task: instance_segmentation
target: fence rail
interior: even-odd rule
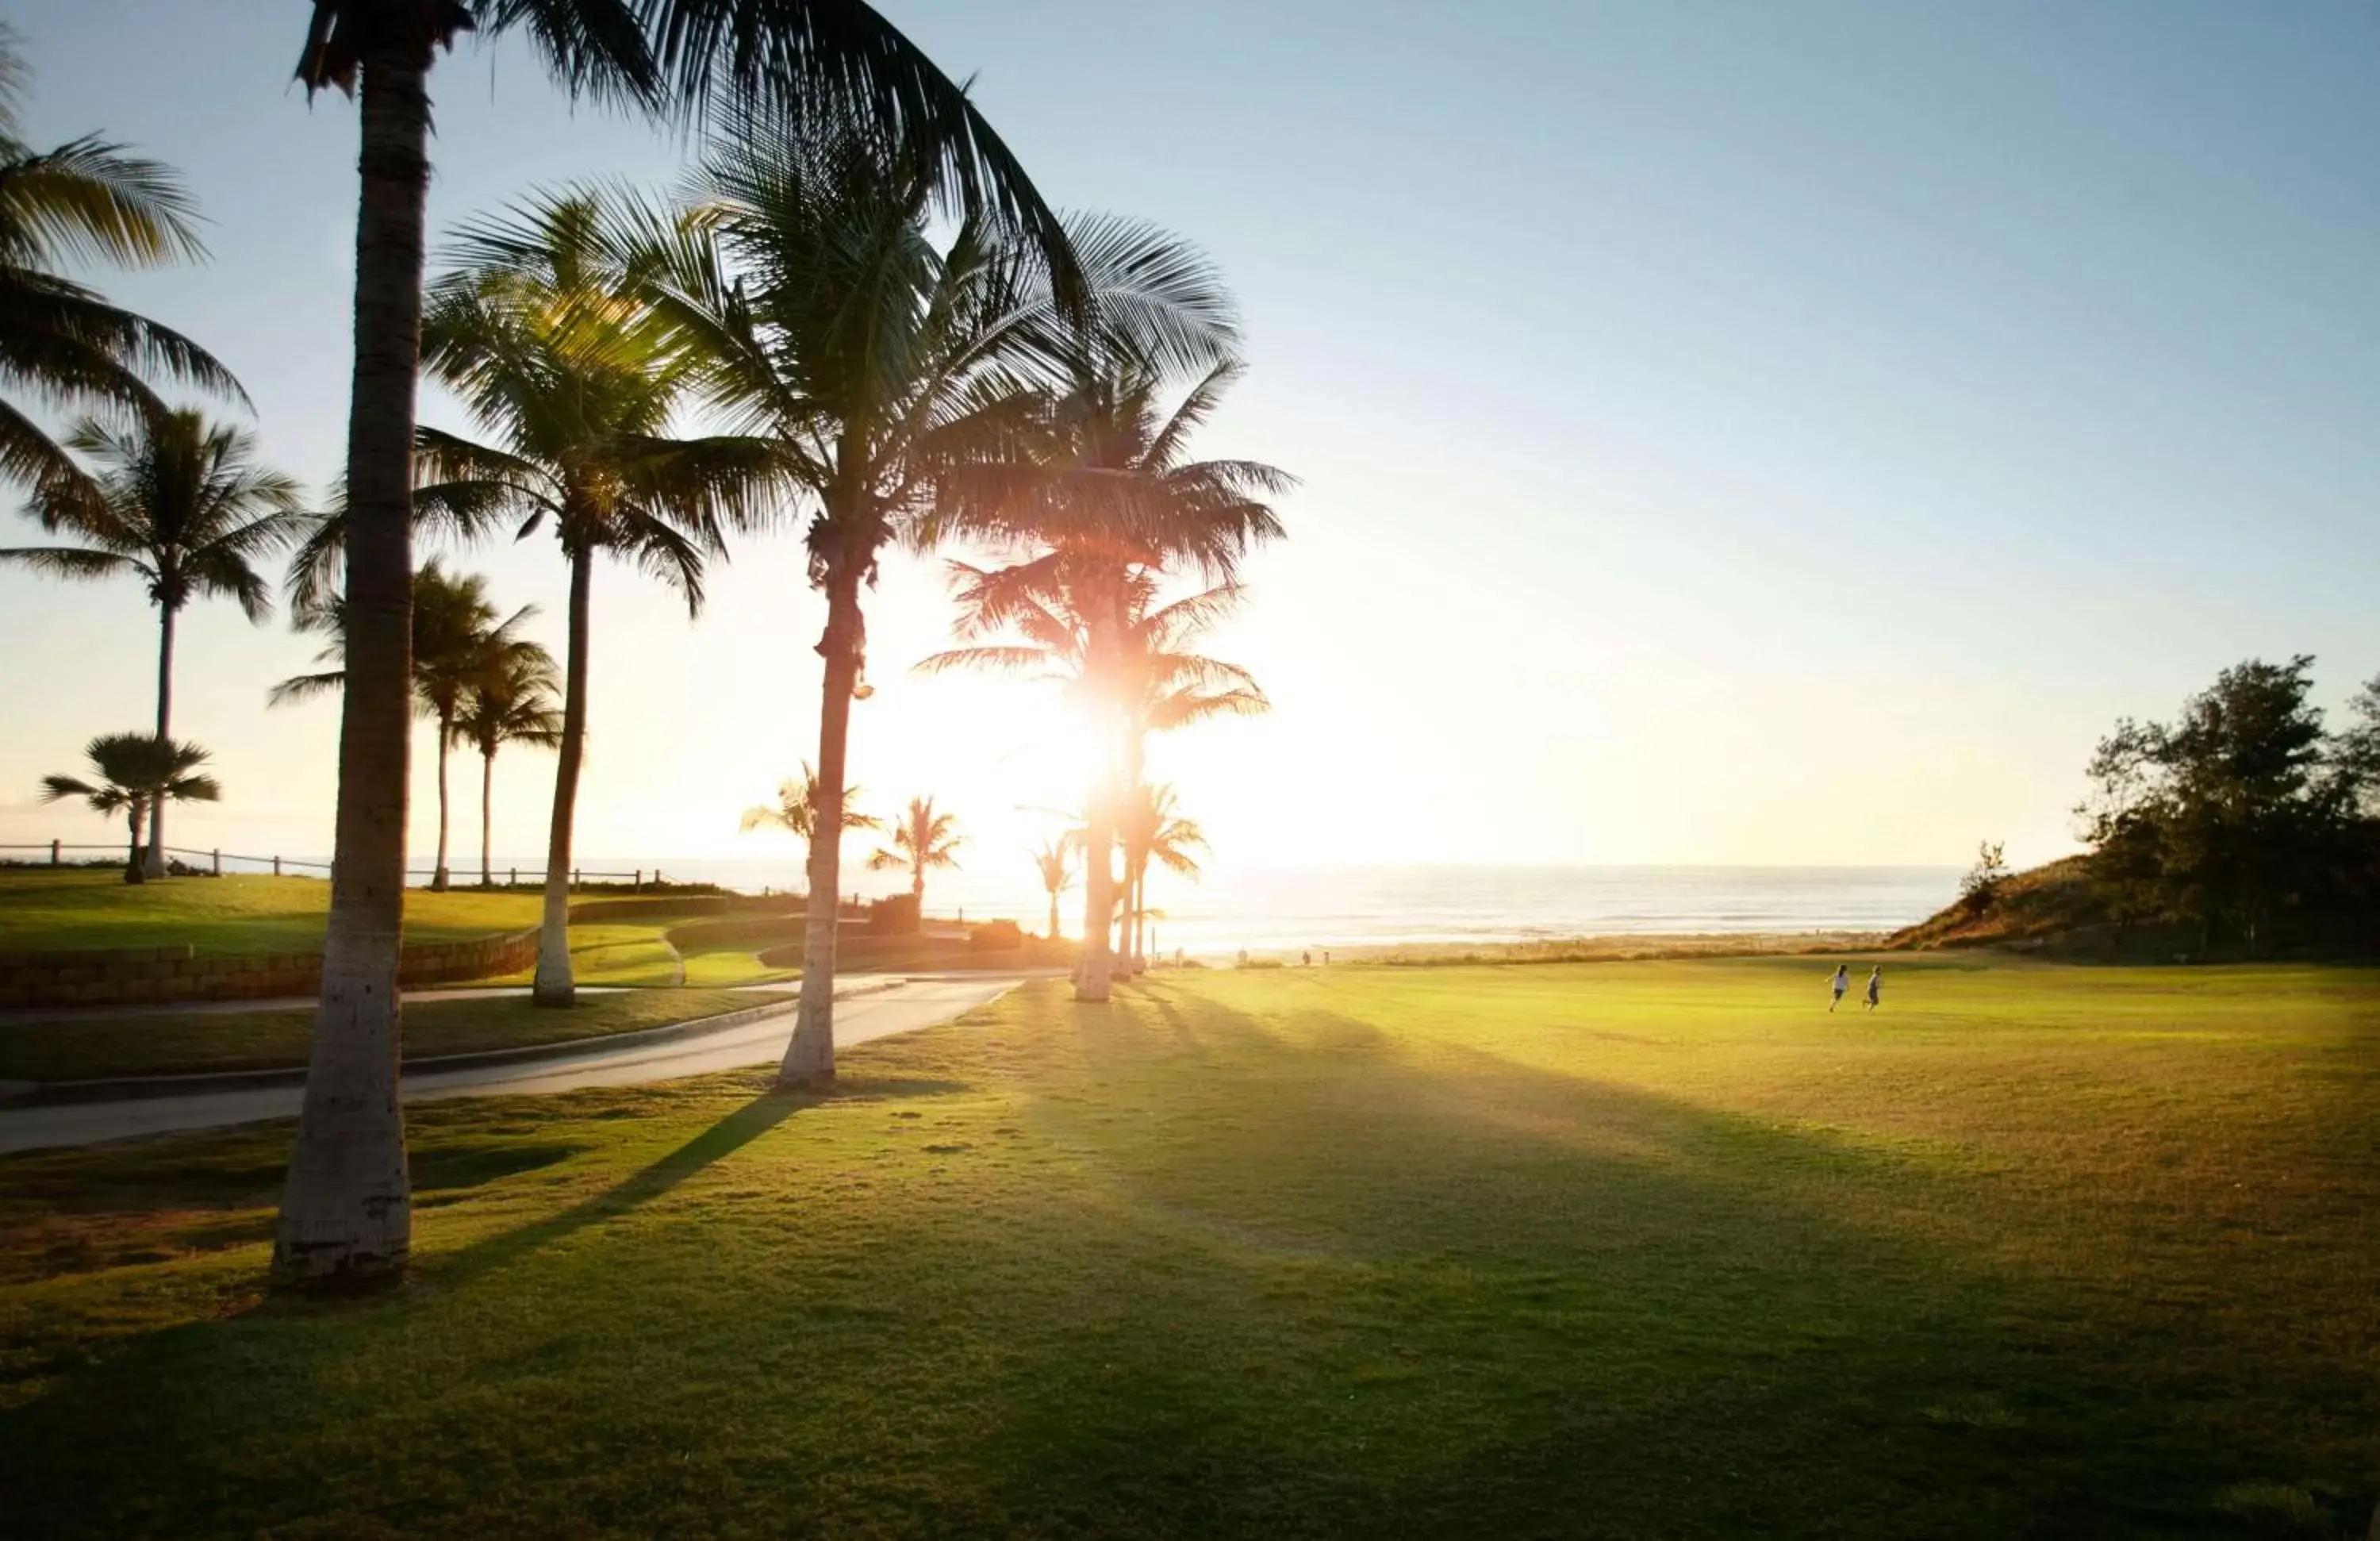
[[[247,865],[245,869],[282,876],[298,870],[329,873],[333,868],[329,862],[275,855],[259,855],[212,849],[164,847],[164,855],[193,859],[191,864],[205,863],[213,876],[223,876],[228,863]],[[47,866],[64,866],[66,853],[89,852],[129,855],[123,843],[81,843],[55,841],[30,844],[0,843],[0,854],[20,852],[45,854]],[[659,888],[665,880],[661,868],[618,871],[573,868],[569,879],[574,888],[589,880],[626,880],[639,892],[649,883]],[[518,887],[524,882],[541,887],[547,879],[544,869],[504,868],[505,886]],[[407,867],[406,878],[435,879],[435,868]],[[471,878],[470,868],[449,865],[449,880]]]

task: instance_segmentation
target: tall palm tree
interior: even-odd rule
[[[688,334],[627,291],[611,229],[637,211],[611,209],[601,193],[585,189],[539,196],[504,215],[468,226],[457,242],[458,265],[433,288],[423,334],[423,367],[459,395],[490,442],[478,443],[431,429],[418,429],[418,506],[450,510],[455,523],[510,516],[523,538],[550,523],[570,571],[562,734],[549,834],[542,927],[532,999],[542,1005],[567,1006],[575,1000],[567,923],[576,797],[586,743],[593,566],[599,553],[639,565],[679,588],[692,615],[700,610],[705,563],[722,551],[725,528],[751,523],[774,458],[766,441],[731,436],[683,439],[667,436],[673,412],[707,361]]]
[[[933,186],[913,150],[823,116],[770,117],[746,113],[732,117],[694,182],[695,204],[680,225],[646,241],[638,258],[659,302],[716,360],[708,396],[744,431],[776,440],[783,471],[814,506],[806,533],[810,581],[827,599],[818,770],[827,803],[843,788],[851,702],[868,697],[861,593],[894,540],[922,536],[941,478],[952,468],[994,453],[1030,419],[1029,375],[1052,370],[1070,330],[1038,251],[968,217],[940,245],[927,232]],[[1072,243],[1084,273],[1082,306],[1182,357],[1211,355],[1218,326],[1211,272],[1168,239],[1136,225],[1110,222],[1076,225]],[[833,1079],[832,1002],[836,924],[832,910],[814,905],[807,927],[800,1006],[779,1078],[784,1086],[820,1085]],[[828,896],[841,891],[837,843],[813,843],[808,891]]]
[[[820,782],[808,762],[804,760],[799,776],[780,783],[777,804],[750,807],[742,816],[740,829],[747,832],[765,826],[783,829],[803,842],[807,851],[815,842],[820,795]],[[835,822],[843,832],[882,830],[883,821],[860,810],[855,806],[864,795],[861,787],[852,786],[844,791],[844,806]]]
[[[296,542],[306,528],[298,481],[260,461],[253,433],[208,419],[193,409],[152,415],[133,415],[120,426],[88,418],[72,430],[66,447],[96,462],[98,474],[45,478],[27,508],[47,531],[79,539],[79,544],[0,550],[0,561],[65,579],[140,578],[160,615],[154,736],[169,738],[177,614],[196,597],[223,596],[236,600],[252,623],[265,623],[273,610],[269,588],[252,564]],[[163,806],[151,810],[148,874],[164,875]]]
[[[1196,880],[1201,870],[1192,852],[1208,850],[1208,843],[1197,823],[1180,815],[1174,791],[1169,784],[1142,782],[1132,788],[1122,825],[1122,843],[1125,855],[1126,898],[1124,910],[1128,935],[1124,949],[1136,973],[1145,970],[1146,921],[1152,914],[1147,904],[1146,880],[1151,860],[1175,873]]]
[[[764,104],[812,98],[833,103],[881,134],[905,134],[961,203],[1009,217],[1062,259],[1063,234],[1014,159],[955,84],[902,33],[861,0],[316,0],[296,74],[310,94],[328,85],[359,94],[361,192],[356,233],[355,345],[345,479],[353,504],[346,591],[356,686],[344,696],[333,897],[307,1094],[275,1232],[274,1271],[291,1280],[401,1268],[410,1246],[410,1208],[396,1082],[399,1028],[395,977],[401,928],[409,681],[410,471],[421,314],[430,117],[428,79],[436,55],[464,30],[526,30],[566,91],[683,116],[722,92],[753,92]]]
[[[503,620],[486,594],[486,578],[477,575],[447,575],[434,558],[414,576],[410,621],[412,693],[418,712],[437,723],[436,753],[439,813],[438,842],[431,887],[441,892],[449,887],[450,794],[447,769],[449,746],[462,741],[455,727],[469,692],[481,684],[518,669],[542,667],[551,674],[552,660],[541,646],[518,635],[518,628],[537,613],[535,605],[524,606]],[[329,633],[329,640],[317,660],[344,666],[282,680],[270,692],[269,705],[282,706],[347,687],[350,612],[344,601],[334,601],[302,619],[305,628]]]
[[[191,385],[245,402],[237,381],[212,356],[181,334],[107,302],[97,291],[64,276],[61,270],[92,260],[141,269],[205,258],[195,203],[170,169],[92,135],[41,151],[22,138],[29,73],[13,30],[0,23],[0,388],[47,407],[115,406],[154,415],[165,410],[153,387],[158,381]],[[0,399],[0,474],[30,484],[79,480],[83,472],[16,401]]]
[[[948,813],[936,813],[931,796],[911,798],[903,815],[892,824],[890,848],[880,848],[868,859],[868,870],[895,870],[905,868],[911,873],[911,890],[921,922],[927,873],[931,869],[958,868],[955,853],[965,839],[955,833],[955,817]]]
[[[482,758],[481,821],[481,887],[492,887],[491,844],[493,760],[504,744],[555,749],[562,741],[563,718],[557,704],[558,679],[552,659],[542,647],[524,640],[468,685],[452,727],[456,743],[475,747]]]
[[[1060,901],[1064,891],[1073,881],[1074,843],[1065,837],[1053,837],[1031,853],[1038,877],[1049,899],[1048,937],[1053,941],[1061,939]]]
[[[145,881],[142,859],[143,815],[171,801],[216,801],[221,797],[220,784],[198,769],[209,758],[208,751],[192,743],[146,734],[117,734],[96,736],[85,749],[96,776],[95,783],[58,773],[43,777],[45,803],[79,795],[95,811],[107,816],[126,814],[129,833],[125,880],[129,884]]]

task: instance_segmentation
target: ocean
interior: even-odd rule
[[[1368,945],[1514,941],[1593,935],[1886,931],[1924,919],[1954,898],[1961,870],[1957,868],[1714,866],[1612,867],[1509,866],[1382,866],[1225,870],[1197,884],[1162,874],[1151,882],[1157,941],[1168,953],[1178,947],[1195,955]],[[927,892],[930,915],[1013,919],[1037,931],[1045,927],[1048,905],[1020,857],[1009,870],[969,869],[934,876]],[[802,877],[797,860],[589,857],[581,865],[587,874],[661,871],[674,880],[710,881],[745,891],[799,889]],[[898,875],[864,873],[845,863],[846,883],[865,895],[905,888]],[[1077,886],[1062,902],[1062,926],[1071,934],[1080,931],[1082,899]],[[455,865],[458,881],[477,876],[473,860]]]

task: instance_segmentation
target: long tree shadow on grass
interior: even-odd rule
[[[1185,1535],[1927,1535],[2232,1534],[2352,1513],[2336,1426],[2354,1406],[2285,1404],[2301,1385],[2176,1384],[2146,1317],[1980,1265],[1902,1219],[1992,1196],[1976,1180],[1850,1141],[1606,1079],[1525,1065],[1441,1038],[1425,1045],[1326,1009],[1255,1016],[1154,992],[1109,1010],[1004,1028],[1014,1135],[890,1174],[860,1201],[741,1221],[742,1248],[696,1227],[650,1226],[555,1270],[529,1255],[598,1220],[649,1206],[788,1117],[747,1102],[601,1195],[453,1258],[478,1280],[339,1317],[224,1324],[162,1334],[40,1407],[0,1415],[10,1512],[37,1534],[238,1531],[352,1521],[447,1533],[535,1525],[549,1533]],[[2263,1479],[2270,1513],[2223,1497]]]

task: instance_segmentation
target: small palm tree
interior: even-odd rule
[[[97,580],[122,576],[140,578],[160,614],[154,736],[170,737],[175,643],[178,613],[195,598],[219,596],[235,599],[250,620],[261,625],[273,613],[270,589],[252,564],[298,541],[307,525],[297,480],[258,460],[255,435],[229,425],[211,422],[194,409],[133,417],[121,426],[87,419],[76,426],[65,443],[100,467],[96,476],[52,477],[42,481],[28,509],[47,531],[78,539],[78,544],[0,550],[0,561],[67,580]],[[164,875],[164,809],[150,817],[149,876]]]
[[[782,828],[801,840],[807,849],[813,843],[821,789],[820,781],[808,760],[804,760],[799,777],[787,779],[780,784],[777,805],[750,807],[741,818],[740,828],[745,831],[765,827]],[[844,790],[844,805],[837,821],[842,831],[883,830],[883,821],[861,811],[854,806],[864,795],[862,788],[853,786]]]
[[[955,817],[948,813],[936,813],[931,796],[911,798],[902,817],[892,825],[891,848],[880,848],[867,861],[869,871],[907,869],[911,876],[911,891],[922,920],[926,876],[929,869],[958,868],[955,852],[965,839],[955,833]]]
[[[481,682],[518,668],[553,665],[544,648],[517,635],[517,628],[537,613],[535,605],[524,606],[502,621],[486,594],[486,578],[477,575],[447,575],[434,558],[415,576],[412,610],[412,682],[417,711],[437,723],[438,841],[431,887],[441,892],[450,886],[448,861],[451,803],[447,770],[447,749],[459,741],[455,726],[468,693]],[[342,667],[285,679],[273,687],[268,704],[278,707],[346,687],[350,611],[346,601],[338,598],[300,620],[304,628],[329,633],[330,638],[317,661],[339,662]]]
[[[168,801],[219,801],[222,793],[218,782],[198,770],[210,756],[197,745],[146,734],[115,734],[93,738],[85,750],[97,780],[91,782],[58,773],[44,777],[44,803],[82,796],[92,810],[106,816],[125,814],[130,833],[124,881],[137,884],[145,880],[142,858],[143,816]]]
[[[107,303],[97,291],[62,276],[61,270],[93,259],[134,269],[205,258],[194,202],[169,167],[127,153],[124,147],[90,135],[42,152],[22,139],[27,69],[14,30],[0,24],[0,379],[43,406],[88,408],[104,404],[151,415],[165,411],[152,382],[169,380],[245,401],[236,379],[204,349],[172,330]],[[34,485],[80,480],[83,472],[22,406],[0,400],[0,474]]]
[[[468,684],[452,727],[456,743],[475,747],[482,757],[481,835],[481,887],[492,887],[491,846],[492,764],[501,747],[508,743],[540,748],[557,748],[562,738],[562,718],[556,696],[558,678],[551,655],[534,642],[516,641],[488,673]]]
[[[1053,837],[1031,853],[1040,880],[1049,898],[1048,937],[1053,941],[1061,939],[1060,899],[1074,880],[1075,843],[1066,837]]]
[[[1200,874],[1199,863],[1191,853],[1209,849],[1197,823],[1181,816],[1173,789],[1166,783],[1141,783],[1135,788],[1121,826],[1125,857],[1125,912],[1128,935],[1124,950],[1135,972],[1145,971],[1146,920],[1157,913],[1148,908],[1146,881],[1151,861],[1194,881]]]

